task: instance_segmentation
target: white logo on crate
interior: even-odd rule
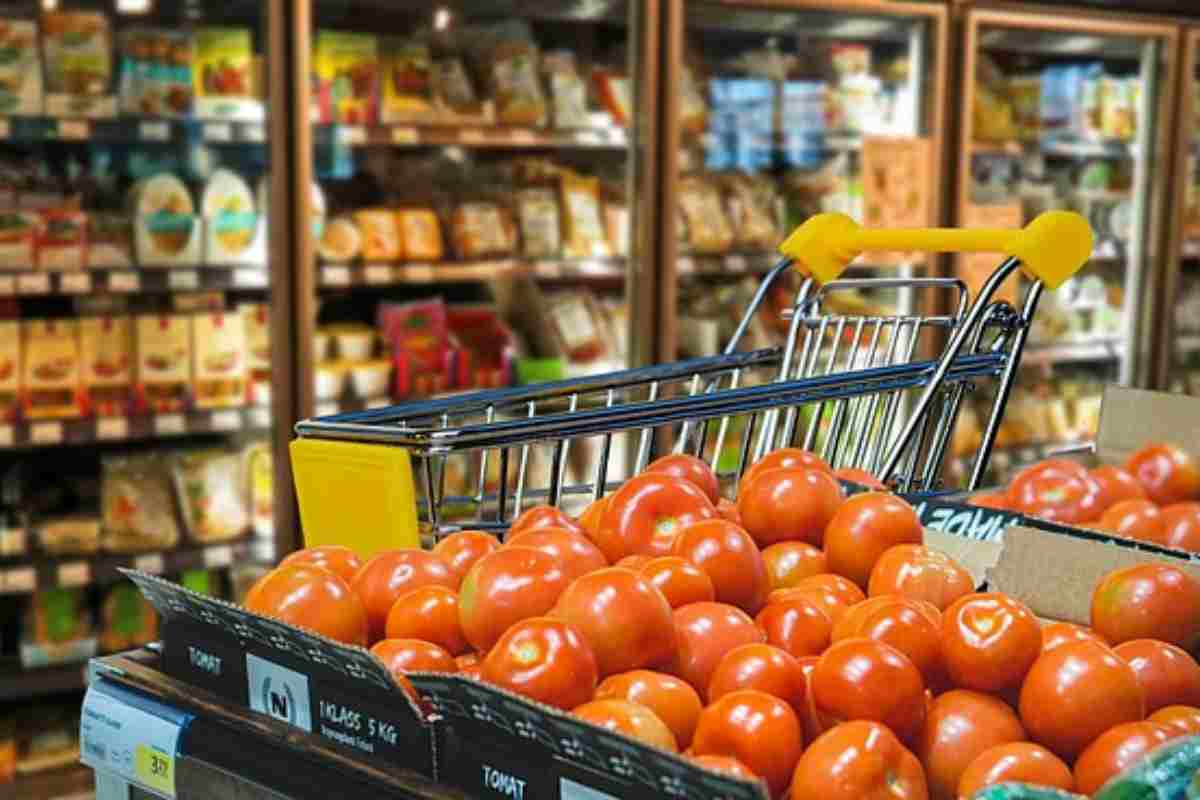
[[[309,732],[312,728],[308,678],[304,675],[253,655],[246,654],[250,704],[251,708]]]
[[[515,776],[486,765],[482,765],[484,786],[515,800],[523,800],[526,781]]]

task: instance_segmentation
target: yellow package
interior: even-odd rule
[[[433,210],[426,208],[401,209],[397,213],[397,221],[404,250],[404,258],[413,261],[441,261],[444,256],[443,240],[439,220]]]
[[[679,207],[685,219],[688,233],[688,244],[693,252],[704,253],[725,252],[732,246],[734,238],[731,225],[722,203],[720,195],[713,183],[694,176],[681,179],[678,197]]]
[[[599,197],[599,179],[564,173],[561,180],[562,205],[564,229],[564,255],[569,258],[607,257],[612,254],[601,217]]]
[[[193,337],[193,366],[195,405],[199,408],[212,408],[244,405],[246,396],[246,363],[245,328],[242,319],[236,314],[217,311],[195,315],[192,319]]]
[[[91,412],[97,416],[120,416],[128,413],[132,397],[133,381],[133,327],[128,317],[103,316],[83,319],[81,323],[81,343],[83,367],[83,382]]]
[[[24,360],[25,416],[32,419],[74,417],[81,415],[79,342],[77,323],[72,320],[55,319],[51,320],[31,320],[24,322],[22,327]]]
[[[192,346],[190,325],[187,317],[180,315],[144,315],[137,318],[135,331],[137,355],[137,390],[144,410],[153,413],[179,412],[184,409],[191,387]]]
[[[0,321],[0,421],[11,421],[16,414],[21,385],[21,355],[20,324],[15,321]]]
[[[385,209],[368,209],[355,212],[354,217],[361,239],[361,250],[363,259],[369,262],[396,261],[403,257],[404,251],[400,228],[395,213]]]

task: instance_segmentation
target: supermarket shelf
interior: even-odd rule
[[[1045,155],[1067,158],[1108,158],[1121,159],[1132,158],[1135,152],[1133,143],[1115,140],[1099,141],[1086,141],[1055,137],[1047,137],[1037,141],[1012,141],[1000,142],[978,141],[971,143],[972,155],[998,155],[1021,156],[1028,150],[1035,149]]]
[[[34,270],[10,272],[0,270],[0,296],[92,295],[100,294],[163,293],[189,291],[244,289],[266,289],[269,285],[269,273],[265,267],[204,266],[192,268],[168,267],[148,267],[133,269],[92,269],[77,271],[44,271]]]
[[[34,798],[41,800],[83,800],[94,797],[94,775],[92,769],[76,764],[66,767],[19,777],[12,784],[0,784],[0,800],[30,800]]]
[[[27,421],[0,425],[0,450],[13,449],[24,449],[108,442],[117,442],[205,434],[269,429],[271,424],[269,407],[249,407],[121,417]]]
[[[1077,362],[1100,362],[1120,360],[1123,356],[1123,349],[1121,340],[1110,339],[1074,344],[1065,344],[1045,346],[1033,345],[1028,346],[1022,356],[1021,363],[1026,366]]]
[[[760,253],[682,256],[676,259],[676,273],[681,276],[733,275],[766,273],[775,264],[779,257],[776,253]]]
[[[528,260],[516,258],[502,258],[485,260],[454,262],[350,265],[340,264],[322,264],[319,269],[319,286],[328,289],[350,288],[368,286],[418,285],[460,283],[470,283],[502,278],[531,277],[541,280],[622,280],[626,273],[626,258]]]
[[[0,140],[11,142],[59,142],[86,141],[90,143],[169,143],[181,141],[202,141],[209,144],[264,144],[266,140],[265,122],[237,122],[222,120],[172,119],[134,116],[109,119],[72,119],[35,116],[31,117],[0,117]]]
[[[0,703],[21,699],[27,699],[84,690],[87,683],[87,666],[85,662],[79,662],[30,670],[22,669],[15,658],[5,660],[0,667]],[[39,797],[42,795],[23,795],[27,797]],[[0,798],[4,787],[0,783]]]
[[[408,147],[437,146],[458,146],[472,148],[523,149],[625,149],[629,143],[625,129],[613,126],[575,129],[549,129],[484,125],[357,125],[329,124],[314,126],[314,138],[317,145],[352,147],[385,146]]]
[[[24,560],[0,559],[0,595],[23,595],[46,589],[112,585],[123,580],[119,569],[134,569],[152,574],[174,574],[197,569],[220,569],[239,561],[255,558],[255,541],[243,538],[238,541],[196,546],[192,545],[161,551],[131,555],[51,556],[37,554]]]

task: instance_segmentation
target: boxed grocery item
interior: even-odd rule
[[[270,539],[274,534],[273,514],[274,502],[274,482],[273,459],[270,443],[266,441],[249,443],[244,453],[251,526],[256,536]]]
[[[39,115],[43,113],[43,74],[38,43],[39,35],[37,23],[33,20],[19,19],[0,19],[0,113],[7,115]]]
[[[560,187],[562,204],[563,232],[563,254],[569,258],[607,257],[612,253],[601,217],[598,179],[580,176],[570,173],[564,173],[561,178]]]
[[[271,353],[269,306],[265,304],[241,304],[238,309],[245,328],[244,333],[252,402],[257,405],[264,405],[270,402]]]
[[[76,417],[82,414],[78,328],[74,320],[57,319],[53,320],[27,320],[22,323],[22,348],[24,363],[24,416],[33,419]]]
[[[118,91],[120,111],[125,114],[167,117],[187,117],[192,112],[194,80],[192,74],[194,41],[190,32],[159,28],[137,27],[123,30],[119,35]]]
[[[612,336],[607,327],[607,321],[593,294],[587,291],[556,292],[548,297],[543,308],[551,333],[552,347],[556,353],[575,363],[590,363],[609,357],[612,353]]]
[[[558,256],[561,251],[561,235],[560,212],[558,199],[552,190],[542,187],[519,190],[516,197],[517,216],[521,233],[522,255],[531,258],[550,258]]]
[[[461,203],[452,212],[450,229],[453,248],[458,258],[469,259],[511,255],[515,250],[516,226],[507,208],[489,200],[480,200]]]
[[[542,127],[547,122],[547,107],[538,73],[540,56],[539,52],[526,23],[515,22],[499,24],[488,31],[491,41],[485,56],[485,69],[496,111],[496,119],[499,124]]]
[[[122,416],[130,412],[133,397],[134,370],[133,326],[130,317],[118,316],[87,317],[80,321],[80,330],[83,372],[83,386],[89,411],[97,416]]]
[[[557,128],[573,128],[586,127],[590,123],[587,107],[587,89],[577,70],[574,52],[567,50],[556,50],[545,53],[541,65],[550,93],[553,125]]]
[[[169,464],[163,455],[152,453],[144,455],[107,456],[101,462],[102,547],[106,552],[125,553],[173,548],[179,542],[179,529],[176,522],[174,497],[167,473]]]
[[[512,367],[516,349],[513,335],[493,307],[451,306],[447,310],[447,321],[455,373],[454,388],[499,388],[512,383]]]
[[[88,222],[86,214],[78,211],[60,210],[45,210],[40,213],[41,220],[37,240],[37,260],[39,268],[49,270],[79,270],[83,268],[86,259]]]
[[[0,421],[11,422],[16,415],[18,410],[23,376],[21,360],[21,340],[20,323],[14,320],[0,320]]]
[[[197,215],[191,194],[185,184],[174,175],[164,173],[137,182],[131,192],[137,257],[140,264],[159,266],[196,266],[202,262],[203,240],[201,220]]]
[[[380,65],[377,37],[373,34],[341,31],[318,30],[315,36],[313,58],[314,80],[313,86],[315,122],[369,125],[379,122],[379,91]]]
[[[133,225],[128,215],[97,212],[88,212],[87,244],[85,259],[87,268],[127,268],[133,266],[134,248]]]
[[[397,222],[403,246],[405,260],[413,261],[438,262],[444,258],[444,248],[440,222],[437,215],[431,208],[423,207],[401,208],[397,213]]]
[[[140,410],[154,413],[178,412],[184,410],[191,396],[192,382],[192,339],[190,318],[184,315],[144,315],[137,317],[135,330],[138,365],[136,377]]]
[[[428,300],[401,304],[381,304],[378,311],[378,327],[391,352],[394,368],[393,396],[428,395],[444,391],[449,388],[450,374],[450,356],[448,346],[448,327],[446,307],[440,297]]]
[[[90,611],[84,589],[56,589],[41,590],[31,596],[22,627],[20,649],[22,666],[29,669],[56,664],[83,661],[96,654],[96,643]]]
[[[388,209],[366,209],[355,212],[354,217],[362,242],[361,253],[363,260],[369,262],[386,262],[399,260],[403,257],[404,245],[396,214]]]
[[[267,248],[266,216],[256,213],[254,197],[247,182],[230,169],[217,169],[205,186],[201,200],[201,211],[205,236],[204,259],[208,264],[265,264]]]
[[[214,543],[236,538],[247,532],[250,523],[241,460],[238,454],[215,450],[179,454],[174,460],[172,471],[186,532],[192,540],[201,543]]]
[[[382,97],[380,103],[380,120],[385,123],[408,122],[428,122],[436,119],[437,113],[434,89],[434,69],[431,51],[426,43],[410,39],[386,38],[380,41],[379,69],[382,86]]]
[[[199,408],[214,408],[244,405],[246,396],[246,356],[245,329],[242,321],[237,315],[221,311],[196,314],[192,319],[193,363],[193,388],[195,405]]]
[[[202,27],[195,32],[193,71],[196,115],[202,118],[213,118],[257,121],[263,118],[263,104],[255,85],[255,57],[251,30],[245,28]]]
[[[86,555],[95,554],[100,549],[101,535],[101,522],[95,515],[71,514],[70,515],[50,516],[39,519],[36,528],[36,536],[40,551],[54,556],[65,555]]]
[[[677,207],[683,218],[686,249],[696,253],[718,253],[728,251],[733,243],[734,235],[718,191],[712,182],[696,176],[688,176],[679,181]]]
[[[0,214],[0,269],[32,269],[36,263],[36,251],[37,235],[40,222],[39,216],[35,213],[23,211],[7,211]]]
[[[112,35],[107,16],[98,12],[46,12],[41,17],[42,50],[45,70],[45,110],[48,115],[58,117],[114,117],[117,112],[116,96],[113,92],[113,48]]]
[[[157,639],[158,633],[158,618],[153,608],[133,584],[123,582],[111,587],[106,591],[99,610],[99,649],[105,653],[115,653],[139,647]]]

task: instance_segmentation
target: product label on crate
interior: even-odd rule
[[[307,676],[251,654],[247,654],[246,662],[250,709],[263,713],[309,732],[313,731],[310,707],[309,683]]]
[[[910,500],[924,527],[973,539],[992,541],[1000,538],[1004,530],[1013,525],[1024,524],[1024,516],[1012,512],[980,507],[963,503],[932,500]]]

